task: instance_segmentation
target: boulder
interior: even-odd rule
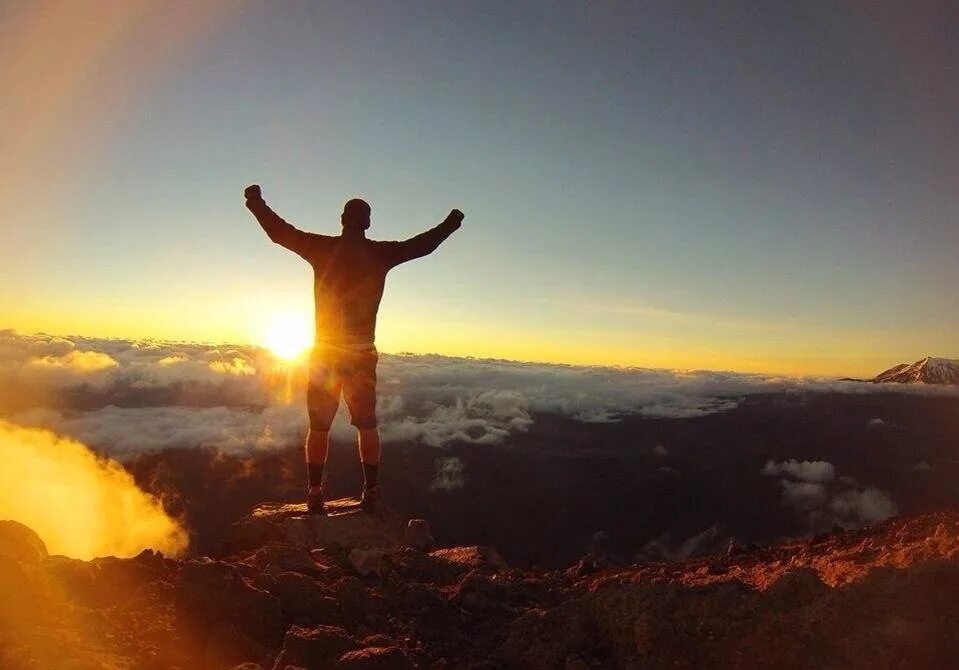
[[[568,568],[564,573],[567,578],[574,578],[586,576],[607,568],[609,563],[603,558],[592,554],[588,554]]]
[[[355,499],[340,499],[326,503],[329,515],[312,515],[307,512],[305,504],[264,503],[254,508],[250,514],[231,527],[228,548],[234,551],[261,547],[270,542],[281,542],[309,550],[318,547],[338,546],[347,549],[388,548],[400,544],[403,537],[403,524],[399,518],[387,510],[377,514],[363,513]]]
[[[735,538],[730,538],[727,543],[725,551],[725,556],[730,557],[737,556],[746,552],[747,551],[747,547],[741,543]]]
[[[8,556],[18,561],[32,563],[36,563],[48,556],[48,552],[44,542],[35,531],[23,524],[13,520],[0,520],[0,555]]]
[[[235,565],[205,558],[184,563],[176,579],[174,596],[176,609],[180,625],[188,631],[202,633],[203,629],[218,628],[232,625],[257,642],[268,643],[279,639],[283,629],[283,613],[280,601],[268,592],[255,587],[244,578]]]
[[[321,576],[328,571],[328,566],[319,564],[306,548],[287,543],[275,542],[270,542],[240,559],[240,563],[254,567],[259,572],[270,574],[277,574],[283,572],[294,572],[314,576]]]
[[[816,571],[810,568],[799,568],[785,573],[766,590],[765,594],[772,604],[788,609],[807,604],[827,594],[830,590],[822,581]]]
[[[466,546],[442,549],[431,552],[430,555],[466,569],[478,569],[495,572],[508,569],[506,562],[495,548],[484,546]]]
[[[57,555],[48,558],[43,562],[44,576],[49,583],[67,598],[80,605],[87,606],[99,604],[100,578],[101,571],[93,562]]]
[[[426,582],[437,585],[448,585],[456,582],[470,568],[458,563],[454,563],[439,556],[430,555],[408,547],[398,547],[390,552],[390,564],[393,571],[405,581]]]
[[[335,667],[339,669],[347,670],[412,670],[413,665],[409,658],[403,650],[397,647],[379,647],[373,646],[347,652],[341,655]]]
[[[404,534],[404,545],[420,551],[429,551],[434,546],[434,540],[430,532],[429,523],[423,519],[410,519],[407,524]]]
[[[517,606],[524,606],[531,600],[531,596],[536,597],[533,591],[542,589],[532,589],[522,580],[508,579],[496,574],[490,575],[479,570],[474,570],[467,574],[449,593],[450,603],[471,614],[485,616],[498,612],[511,612]]]
[[[401,585],[396,596],[396,600],[398,607],[410,613],[416,613],[421,615],[433,613],[442,613],[449,605],[447,601],[438,590],[420,583],[407,583]]]
[[[396,645],[395,640],[384,634],[378,633],[376,634],[372,634],[360,640],[360,647],[391,647]]]
[[[333,663],[343,652],[355,648],[356,644],[342,627],[321,625],[313,628],[294,626],[286,633],[282,649],[273,666],[273,670],[284,670],[288,665],[300,666],[309,670],[324,670],[331,667]]]
[[[381,620],[388,610],[388,603],[381,594],[367,587],[362,580],[354,576],[349,576],[340,579],[331,586],[332,595],[337,601],[344,621],[355,624],[375,622]]]
[[[159,582],[173,582],[173,569],[163,555],[148,549],[129,559],[123,559],[112,556],[97,558],[90,562],[94,569],[95,581],[95,589],[93,595],[102,606],[126,604],[141,597],[141,589]]]
[[[360,576],[365,576],[374,575],[379,578],[382,578],[383,566],[383,551],[375,549],[363,549],[353,548],[349,554],[349,562]]]
[[[0,591],[3,595],[3,604],[0,608],[0,641],[5,636],[7,624],[13,623],[25,616],[30,617],[39,613],[47,591],[33,566],[16,560],[6,554],[0,554]]]
[[[284,572],[274,575],[257,575],[252,581],[253,585],[268,592],[280,600],[285,622],[303,625],[332,624],[340,623],[339,603],[314,579],[302,574],[291,572]]]

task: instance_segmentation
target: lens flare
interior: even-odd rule
[[[309,349],[313,342],[313,337],[308,319],[300,315],[284,314],[275,317],[271,320],[264,338],[264,344],[275,356],[287,361],[292,361],[300,357]]]

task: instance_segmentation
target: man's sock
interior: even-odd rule
[[[322,485],[323,477],[324,463],[309,463],[308,461],[307,466],[309,486],[312,487],[317,487]]]
[[[371,489],[376,488],[377,484],[378,469],[379,465],[378,464],[362,463],[365,481],[364,489]]]

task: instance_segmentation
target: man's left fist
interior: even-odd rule
[[[247,200],[252,200],[261,199],[261,190],[259,185],[254,184],[247,187],[244,191],[244,195]]]
[[[457,223],[461,223],[465,217],[464,213],[457,209],[453,209],[450,213],[449,218]]]

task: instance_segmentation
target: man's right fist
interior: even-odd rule
[[[453,209],[450,213],[449,218],[457,222],[457,223],[461,223],[465,216],[463,212],[457,209]]]
[[[247,187],[244,191],[244,195],[247,200],[253,200],[261,198],[261,190],[259,185],[254,184]]]

